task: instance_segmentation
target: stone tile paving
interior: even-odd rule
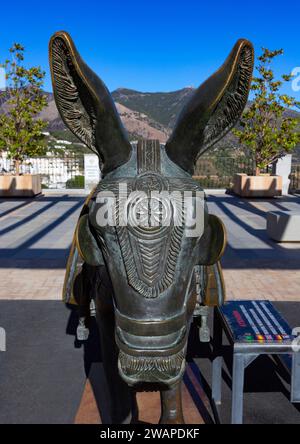
[[[75,224],[85,197],[73,194],[50,194],[34,199],[0,199],[0,299],[60,299],[64,274],[64,269]],[[208,194],[209,212],[219,215],[224,222],[228,232],[228,245],[222,262],[227,290],[227,297],[231,299],[248,298],[282,300],[300,300],[300,243],[276,244],[266,236],[266,212],[272,210],[300,210],[300,198],[295,196],[284,197],[270,200],[258,199],[242,199],[230,195],[220,194],[213,195]]]
[[[64,270],[75,225],[85,197],[64,194],[56,195],[51,194],[28,200],[16,199],[0,199],[0,299],[60,299],[64,276]]]
[[[266,212],[277,210],[293,210],[300,211],[300,198],[296,196],[291,196],[272,199],[243,199],[229,195],[209,195],[208,199],[210,212],[219,215],[224,222],[228,233],[228,245],[222,263],[224,271],[227,293],[227,297],[231,299],[262,299],[300,301],[300,243],[277,243],[268,238],[266,231]]]

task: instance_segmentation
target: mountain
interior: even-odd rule
[[[125,126],[130,136],[130,138],[135,140],[141,137],[151,139],[159,139],[163,144],[167,140],[169,133],[167,129],[162,125],[154,120],[146,114],[130,109],[125,106],[121,104],[116,102],[116,106],[119,113],[124,126]]]
[[[162,143],[166,141],[173,127],[178,114],[184,105],[194,92],[193,88],[185,88],[177,91],[166,93],[145,93],[123,88],[120,88],[112,92],[112,96],[115,102],[122,121],[129,134],[131,141],[139,137],[159,139]],[[59,116],[52,93],[47,93],[48,105],[42,112],[40,116],[44,119],[49,121],[49,131],[65,129],[65,127]]]
[[[183,88],[183,89],[167,93],[159,92],[155,93],[145,92],[140,92],[133,90],[122,88],[120,88],[112,92],[112,96],[115,101],[137,112],[145,114],[155,121],[164,126],[168,130],[173,129],[178,114],[194,92],[194,88]]]
[[[131,97],[132,108],[126,105],[125,94],[122,94],[122,102],[115,100],[116,106],[122,121],[129,134],[130,140],[135,140],[140,137],[158,139],[163,143],[166,141],[170,133],[170,129],[160,121],[152,117],[155,113],[155,104],[147,105],[148,99],[151,103],[151,92],[145,100],[145,106],[143,106],[143,102],[137,98],[139,93],[142,97],[144,93],[135,92],[139,107],[134,106],[134,99]],[[40,113],[39,117],[49,122],[48,127],[48,131],[64,131],[69,132],[66,128],[58,112],[55,102],[53,93],[45,92],[48,103],[47,107]],[[6,108],[5,94],[0,95],[0,112]],[[125,91],[123,90],[117,90],[111,94],[114,98],[115,92],[121,99],[121,94],[117,91]],[[176,93],[173,93],[174,97],[173,101],[174,105],[176,101]],[[142,110],[149,108],[147,113]]]
[[[136,140],[140,137],[158,139],[163,143],[167,140],[173,128],[178,115],[185,104],[193,94],[195,89],[188,87],[172,92],[141,92],[134,90],[123,88],[119,88],[112,92],[112,96],[115,102],[122,121],[129,134],[130,140]],[[59,115],[54,99],[53,93],[45,92],[48,103],[47,107],[40,113],[40,117],[49,122],[48,127],[48,131],[60,135],[54,137],[70,140],[74,142],[76,139],[65,126]],[[216,147],[228,147],[235,148],[237,144],[236,138],[229,132]],[[0,93],[0,113],[7,108],[6,102],[7,98],[5,93]],[[287,110],[286,115],[290,117],[295,117],[299,118],[300,113],[292,110]]]

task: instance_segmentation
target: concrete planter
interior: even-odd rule
[[[267,197],[282,196],[282,177],[280,176],[263,175],[255,176],[249,176],[246,174],[235,174],[233,181],[233,192],[238,195],[244,197]]]
[[[41,193],[41,179],[39,174],[33,175],[27,174],[25,175],[16,176],[14,175],[0,175],[0,197],[32,197],[36,195]]]

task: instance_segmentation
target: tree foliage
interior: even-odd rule
[[[40,67],[25,68],[24,63],[24,47],[17,42],[9,49],[11,58],[0,65],[5,69],[7,85],[6,89],[3,93],[5,102],[4,111],[0,116],[0,149],[7,150],[9,158],[15,160],[16,174],[19,174],[19,167],[26,157],[41,155],[45,153],[45,146],[43,132],[48,123],[37,117],[38,115],[47,104],[47,99],[41,90],[45,74]]]
[[[282,49],[272,51],[266,48],[262,48],[262,53],[258,58],[259,63],[257,67],[258,76],[252,79],[251,91],[254,91],[254,98],[250,105],[243,114],[240,123],[240,127],[233,130],[234,135],[238,137],[240,143],[249,148],[254,156],[256,168],[254,174],[259,174],[261,170],[295,148],[298,143],[300,143],[299,120],[288,116],[287,110],[300,104],[293,98],[286,94],[280,94],[282,85],[291,80],[292,75],[283,74],[280,79],[276,79],[271,65],[275,57],[284,54]]]

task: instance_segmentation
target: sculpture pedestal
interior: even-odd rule
[[[277,160],[275,164],[273,164],[273,174],[277,175],[282,177],[282,195],[288,195],[290,182],[290,178],[292,163],[292,154],[288,154]]]
[[[182,384],[182,394],[183,412],[186,424],[203,424],[204,421],[198,406],[194,403],[193,398],[200,398],[201,402],[203,405],[203,414],[205,414],[205,409],[210,410],[209,401],[194,374],[191,368],[187,366],[186,374],[189,381],[189,390],[184,382]],[[158,391],[156,392],[141,392],[137,393],[137,399],[139,414],[139,422],[153,424],[158,424],[159,422],[161,412],[160,399],[160,395]],[[101,417],[98,409],[90,382],[87,380],[85,388],[74,422],[76,424],[101,424]]]

